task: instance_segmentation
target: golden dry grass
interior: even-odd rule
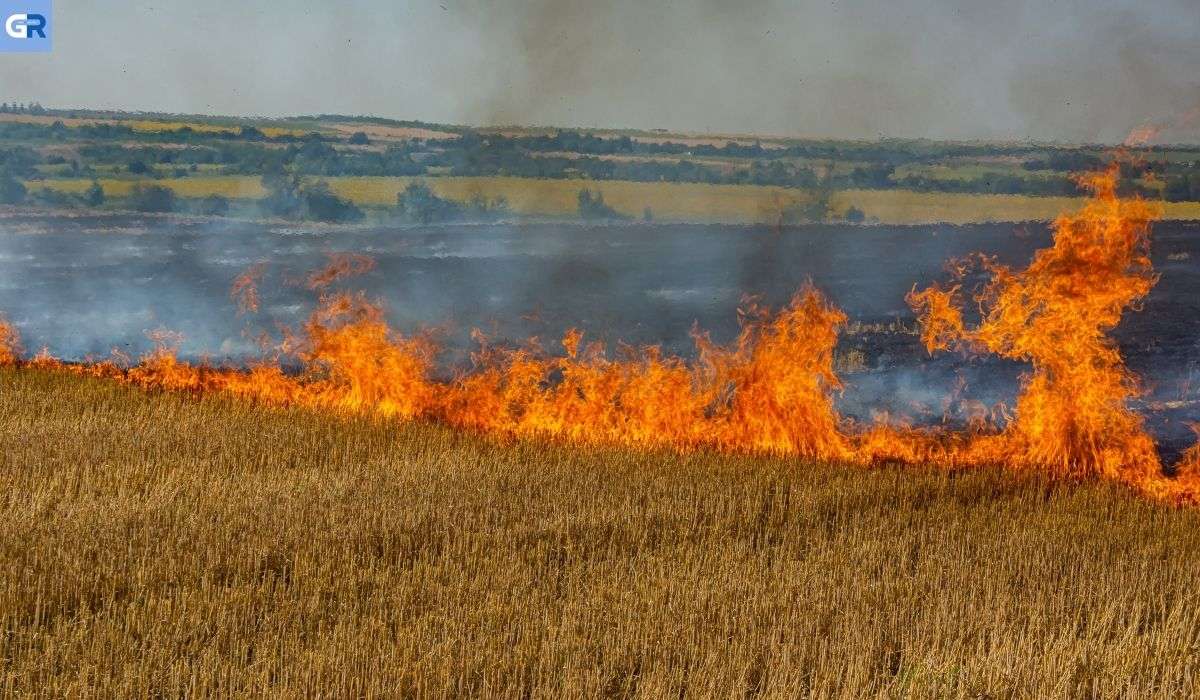
[[[577,209],[577,194],[583,187],[603,193],[606,201],[618,211],[637,218],[649,206],[657,219],[725,223],[777,222],[781,209],[808,196],[805,192],[793,189],[748,185],[715,185],[692,183],[559,180],[544,180],[501,177],[446,177],[425,179],[440,196],[465,200],[479,193],[487,197],[504,196],[517,213],[546,216],[573,215]],[[949,193],[921,193],[899,190],[852,190],[836,193],[832,208],[840,211],[853,205],[886,223],[1010,221],[1053,218],[1063,211],[1063,207],[1081,207],[1083,199],[977,195]],[[329,179],[332,188],[341,195],[363,204],[393,204],[397,193],[409,184],[410,178],[342,177]],[[1196,204],[1194,216],[1200,217],[1200,204]]]
[[[637,218],[649,206],[658,220],[727,223],[775,222],[781,209],[808,196],[801,190],[748,185],[714,185],[690,183],[524,179],[509,177],[334,177],[326,179],[335,192],[362,205],[386,206],[395,204],[397,194],[416,178],[425,182],[441,196],[464,201],[476,195],[506,198],[515,212],[535,216],[559,217],[576,215],[578,193],[583,187],[602,192],[607,202],[619,211]],[[833,209],[840,212],[852,205],[887,224],[1007,222],[1011,221],[1047,220],[1082,206],[1084,198],[913,192],[906,190],[848,190],[834,194]],[[257,198],[266,194],[257,176],[203,176],[152,181],[175,190],[180,196],[197,197],[215,194],[233,198]],[[1200,219],[1200,202],[1165,203],[1165,219]],[[30,188],[47,187],[71,192],[82,192],[92,183],[89,179],[30,181]],[[125,196],[137,181],[126,179],[100,179],[101,184],[109,195]]]
[[[588,128],[585,132],[603,138],[614,138],[628,135],[634,142],[655,143],[675,143],[690,146],[710,145],[718,148],[730,143],[748,146],[758,143],[765,148],[785,148],[789,144],[790,138],[781,136],[741,134],[723,134],[636,130],[636,129],[601,129]],[[555,135],[562,130],[556,127],[540,127],[510,125],[497,127],[486,127],[478,130],[482,133],[494,133],[512,137]]]
[[[29,370],[0,370],[0,660],[0,693],[60,697],[265,696],[732,697],[1188,697],[1200,688],[1200,513],[1146,503],[1113,486],[1050,487],[1036,479],[982,471],[954,475],[920,470],[854,470],[776,460],[489,443],[432,426],[334,418],[175,395],[145,395],[125,386]]]
[[[460,134],[449,131],[442,131],[426,128],[406,126],[396,126],[359,122],[334,122],[322,124],[343,135],[350,135],[357,132],[363,132],[372,140],[400,140],[421,139],[437,141],[458,139]]]
[[[186,197],[202,197],[210,195],[218,195],[234,199],[255,199],[263,197],[267,193],[259,177],[247,176],[198,176],[181,178],[145,180],[122,178],[101,178],[97,180],[104,189],[107,196],[127,197],[136,184],[151,184],[169,187],[178,195]],[[25,184],[31,189],[45,187],[76,194],[86,191],[91,183],[91,179],[56,179],[52,180],[32,181]]]

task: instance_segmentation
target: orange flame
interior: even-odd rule
[[[300,373],[287,373],[277,360],[235,370],[184,363],[164,344],[128,370],[113,362],[66,366],[43,357],[29,364],[115,378],[146,388],[223,393],[271,405],[293,405],[398,418],[432,420],[501,437],[528,437],[686,450],[699,448],[869,464],[883,462],[925,463],[955,468],[988,463],[1043,470],[1063,479],[1114,478],[1156,498],[1195,503],[1200,490],[1200,446],[1189,451],[1173,479],[1163,475],[1153,441],[1127,403],[1139,389],[1108,334],[1157,282],[1147,254],[1150,225],[1158,211],[1144,200],[1117,197],[1115,169],[1082,179],[1095,195],[1081,212],[1056,220],[1053,246],[1037,252],[1028,267],[1017,271],[986,257],[953,265],[957,283],[911,292],[908,300],[918,312],[923,342],[930,353],[956,347],[1031,363],[1010,421],[1001,429],[984,406],[967,403],[970,425],[964,430],[895,426],[886,416],[860,428],[839,417],[832,397],[842,386],[834,370],[834,350],[845,315],[808,284],[776,315],[751,303],[742,313],[740,336],[728,347],[719,346],[698,330],[693,335],[698,350],[695,362],[663,355],[658,348],[620,348],[614,360],[600,343],[585,344],[582,332],[569,330],[562,340],[565,356],[549,356],[533,341],[521,350],[492,349],[480,333],[474,368],[449,382],[431,378],[437,347],[427,336],[405,337],[387,327],[381,308],[360,293],[324,292],[334,281],[372,269],[369,257],[332,255],[329,267],[308,277],[308,287],[322,291],[319,305],[298,332],[285,332],[276,352],[302,366]],[[961,281],[973,264],[990,277],[974,298],[982,316],[976,325],[967,323]],[[0,324],[0,361],[14,362],[19,352],[14,330]],[[243,296],[252,283],[235,284],[234,297]]]
[[[0,315],[0,366],[7,366],[16,364],[20,356],[22,350],[20,340],[20,336],[16,329]]]
[[[1148,257],[1149,226],[1158,213],[1156,207],[1138,198],[1124,199],[1116,196],[1117,166],[1105,172],[1080,179],[1095,195],[1080,213],[1057,219],[1053,246],[1037,252],[1026,270],[1014,270],[985,258],[981,264],[992,279],[974,298],[983,316],[976,328],[965,327],[959,287],[935,287],[909,294],[909,301],[919,313],[925,346],[931,352],[958,345],[1032,363],[1032,372],[1024,378],[1013,419],[1000,434],[973,439],[962,452],[971,461],[999,462],[1017,467],[1043,469],[1067,478],[1106,477],[1145,487],[1160,481],[1161,468],[1152,438],[1143,430],[1141,418],[1126,405],[1138,391],[1136,378],[1128,371],[1108,332],[1117,325],[1123,312],[1143,299],[1157,280]]]
[[[306,281],[307,288],[316,291],[326,288],[334,282],[350,276],[365,274],[374,268],[376,262],[370,257],[365,255],[348,253],[328,253],[329,262],[326,267],[311,274]]]
[[[1148,146],[1164,132],[1173,129],[1181,129],[1192,128],[1200,119],[1200,107],[1193,108],[1172,119],[1155,122],[1146,122],[1132,129],[1121,145],[1127,147],[1143,147]]]
[[[236,278],[231,286],[230,295],[238,310],[238,314],[256,313],[259,309],[260,301],[258,290],[258,284],[266,270],[266,263],[260,263],[252,266]]]

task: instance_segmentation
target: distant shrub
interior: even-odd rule
[[[225,216],[229,210],[229,202],[227,198],[214,194],[199,199],[195,204],[195,210],[197,214],[208,216]]]
[[[256,127],[244,125],[239,128],[238,137],[245,140],[252,141],[265,141],[266,137],[264,133]]]
[[[300,181],[295,175],[290,176],[285,173],[274,171],[269,171],[261,176],[261,181],[268,194],[259,201],[259,206],[263,213],[269,216],[288,218],[298,218],[302,212],[304,203],[300,195]]]
[[[136,160],[136,159],[129,162],[126,169],[132,174],[144,175],[150,172],[149,166],[141,160]]]
[[[36,176],[36,165],[40,162],[40,158],[34,150],[25,146],[17,146],[10,148],[0,148],[0,170],[15,178]]]
[[[363,218],[363,212],[350,201],[336,196],[329,188],[325,182],[319,182],[304,189],[302,195],[304,206],[304,218],[318,221],[339,223],[357,221]]]
[[[594,194],[588,189],[582,189],[578,195],[578,213],[584,220],[622,219],[628,218],[615,210],[605,202],[603,192],[598,192]]]
[[[0,174],[0,204],[20,204],[25,201],[27,193],[26,186],[6,171]]]
[[[97,181],[93,180],[90,186],[85,191],[82,196],[82,200],[85,205],[92,207],[96,207],[102,205],[105,200],[105,193],[102,187]]]
[[[463,207],[457,202],[439,197],[423,182],[415,181],[397,195],[397,209],[401,218],[414,223],[429,224],[457,220],[463,217]]]
[[[366,145],[370,143],[369,139],[366,133],[362,131],[356,131],[348,138],[348,143],[352,145]]]
[[[81,198],[53,188],[47,187],[37,189],[28,194],[27,200],[32,200],[36,203],[43,206],[57,208],[73,208],[78,206],[81,202]]]
[[[807,199],[793,202],[784,207],[780,212],[779,223],[785,225],[792,225],[824,222],[830,219],[832,190],[828,185],[828,181],[824,181]]]
[[[469,201],[465,203],[437,196],[429,186],[422,182],[411,182],[408,187],[397,195],[397,213],[402,220],[414,223],[429,224],[456,221],[496,221],[511,215],[510,206],[506,198],[502,196],[489,199],[481,193],[474,194]]]
[[[511,213],[507,198],[500,196],[490,200],[480,193],[476,193],[467,204],[463,213],[466,219],[474,221],[495,221],[505,217]]]
[[[1023,163],[1022,167],[1028,171],[1047,170],[1070,172],[1081,172],[1101,169],[1104,165],[1104,160],[1096,155],[1077,150],[1070,150],[1051,153],[1047,158],[1030,160]]]
[[[163,213],[176,211],[176,195],[171,189],[157,185],[147,185],[137,184],[131,192],[129,199],[131,207],[140,212]]]
[[[844,215],[845,220],[850,223],[855,223],[855,224],[864,222],[866,217],[864,212],[860,209],[854,206],[850,206],[846,211]]]

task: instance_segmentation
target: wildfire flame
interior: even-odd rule
[[[324,289],[333,283],[346,277],[364,274],[374,268],[376,262],[370,257],[365,255],[349,253],[333,253],[328,255],[329,261],[325,267],[311,274],[306,281],[307,288],[315,291]]]
[[[0,366],[6,366],[15,364],[19,359],[21,352],[20,336],[16,329],[0,315]]]
[[[1124,147],[1141,147],[1148,146],[1164,132],[1173,129],[1192,129],[1200,119],[1200,107],[1194,107],[1172,119],[1154,122],[1144,123],[1132,129],[1123,142]]]
[[[1117,197],[1117,167],[1080,179],[1095,195],[1080,213],[1057,219],[1053,245],[1037,252],[1027,268],[1017,271],[984,257],[978,263],[991,279],[972,299],[980,308],[981,321],[972,329],[963,320],[961,284],[910,293],[908,301],[918,311],[924,344],[930,352],[961,346],[1031,363],[1031,372],[1024,377],[1012,420],[999,434],[976,437],[958,451],[969,461],[999,462],[1021,468],[1039,468],[1067,478],[1109,477],[1148,489],[1159,489],[1162,470],[1153,441],[1143,428],[1142,419],[1128,407],[1128,400],[1138,393],[1138,385],[1108,333],[1118,324],[1124,311],[1144,299],[1157,280],[1149,259],[1149,225],[1158,215],[1158,209],[1142,199]]]
[[[234,280],[231,287],[230,296],[237,308],[239,315],[250,313],[255,313],[259,310],[260,300],[258,285],[266,270],[266,263],[260,263],[252,266]]]
[[[897,427],[885,419],[857,427],[837,414],[833,395],[842,387],[834,368],[834,349],[846,316],[808,284],[777,314],[751,303],[741,314],[741,333],[727,348],[695,330],[696,360],[664,356],[658,348],[620,348],[615,360],[600,343],[586,344],[580,331],[570,330],[562,340],[564,355],[553,356],[532,343],[524,349],[493,349],[482,336],[472,369],[447,382],[431,378],[438,347],[428,336],[402,336],[387,325],[380,307],[360,293],[328,292],[333,281],[369,270],[374,263],[364,256],[333,255],[328,267],[308,277],[307,286],[320,293],[318,306],[299,330],[286,332],[276,346],[276,358],[240,370],[183,363],[166,343],[129,369],[112,362],[67,365],[42,356],[26,363],[113,378],[144,388],[223,393],[271,405],[296,405],[338,412],[367,412],[390,418],[431,420],[500,437],[526,437],[686,450],[700,448],[866,464],[903,461],[956,468],[987,463],[1042,470],[1065,479],[1113,478],[1158,499],[1194,503],[1200,493],[1200,446],[1188,451],[1173,478],[1165,477],[1153,441],[1127,403],[1139,390],[1108,333],[1157,281],[1148,257],[1148,236],[1157,208],[1141,199],[1117,196],[1115,168],[1081,180],[1095,195],[1079,213],[1057,219],[1053,245],[1037,252],[1026,269],[1015,270],[983,256],[956,266],[953,284],[912,292],[907,299],[918,313],[923,342],[930,352],[959,348],[1031,363],[1011,418],[1001,424],[980,406],[967,429]],[[976,267],[990,278],[972,297],[981,317],[973,326],[964,317],[964,277]],[[259,267],[235,281],[232,296],[242,309],[256,309]],[[0,363],[19,363],[20,341],[10,325],[0,323]],[[283,358],[303,367],[300,372],[285,372]]]

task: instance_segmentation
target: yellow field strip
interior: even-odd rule
[[[508,177],[334,177],[325,179],[336,193],[361,205],[380,206],[395,204],[397,194],[414,180],[423,180],[440,196],[464,201],[476,196],[506,198],[515,213],[536,216],[570,216],[576,212],[578,192],[584,188],[604,193],[605,200],[619,212],[638,218],[648,207],[656,220],[727,223],[775,222],[782,209],[809,196],[801,190],[751,185],[716,185],[689,183],[529,179]],[[891,190],[846,190],[835,193],[831,207],[838,213],[853,205],[881,223],[907,224],[944,222],[953,224],[1010,221],[1047,220],[1081,205],[1082,198],[925,192]],[[200,197],[214,194],[237,199],[255,199],[266,194],[257,176],[212,176],[143,181],[168,187],[183,197]],[[1200,219],[1200,202],[1164,203],[1165,219]],[[89,179],[61,179],[29,182],[30,188],[47,187],[68,192],[82,192],[91,184]],[[126,196],[137,181],[124,179],[99,179],[109,196]]]

